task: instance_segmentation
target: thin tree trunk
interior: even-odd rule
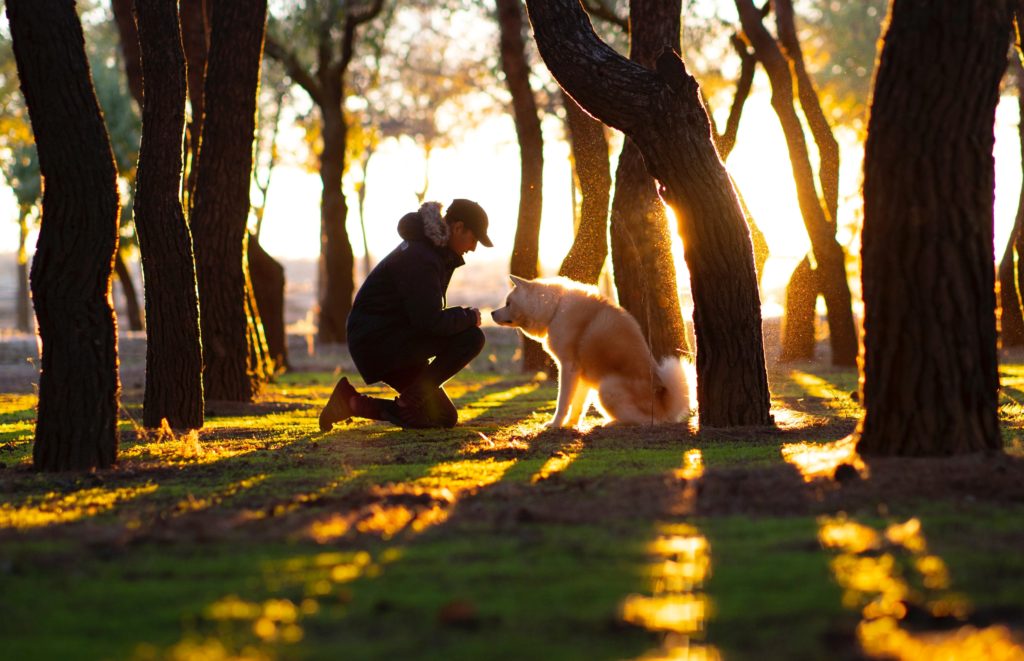
[[[1024,316],[1022,312],[1020,293],[1024,290],[1024,184],[1020,192],[1015,222],[998,270],[998,275],[1000,286],[1000,338],[1003,347],[1024,345]],[[1024,69],[1014,52],[1010,58],[1010,65],[1013,69],[1017,87],[1019,116],[1018,129],[1022,166],[1024,166]]]
[[[1024,207],[1024,195],[1022,195],[1014,225],[998,266],[999,302],[999,339],[1002,347],[1024,346],[1024,316],[1022,316],[1021,301],[1017,284],[1017,274],[1018,266],[1015,260],[1015,246],[1021,230]]]
[[[41,176],[45,182],[40,233],[31,270],[31,288],[41,339],[41,364],[33,467],[44,470],[85,470],[113,465],[117,457],[117,414],[120,389],[115,315],[110,300],[112,265],[118,242],[119,206],[113,153],[92,85],[82,29],[73,3],[65,0],[8,0],[6,5],[17,68],[37,146]]]
[[[257,305],[263,325],[268,351],[277,371],[289,368],[288,361],[285,322],[285,271],[282,265],[264,250],[255,235],[250,234],[247,249],[250,268],[250,274]]]
[[[856,365],[858,346],[856,328],[852,313],[852,301],[846,269],[844,251],[835,238],[836,226],[829,208],[819,199],[802,126],[794,108],[795,93],[790,61],[784,56],[775,40],[763,25],[760,10],[756,8],[751,0],[735,0],[743,28],[768,76],[772,87],[771,104],[777,115],[785,136],[802,216],[811,242],[814,259],[826,304],[833,365]],[[829,149],[825,148],[821,165],[826,171],[826,181],[830,181],[831,169],[838,164],[837,150],[835,165],[826,165]],[[826,196],[832,195],[830,182],[824,185]],[[810,86],[808,94],[816,95]],[[823,134],[822,144],[827,142]]]
[[[342,179],[348,129],[342,108],[344,95],[339,80],[337,86],[326,89],[328,99],[332,99],[322,108],[323,114],[324,148],[321,154],[320,174],[323,187],[321,203],[321,260],[323,271],[318,338],[321,343],[335,343],[347,341],[346,323],[354,292],[354,255],[345,223],[348,211],[347,202],[342,191]]]
[[[610,224],[613,271],[620,304],[637,319],[656,359],[688,353],[689,349],[678,296],[677,279],[666,212],[654,180],[645,167],[642,155],[632,140],[626,140],[619,158]],[[630,59],[652,70],[662,49],[680,50],[680,0],[634,0],[630,4]]]
[[[182,134],[184,129],[187,80],[176,0],[146,0],[136,4],[144,83],[143,128],[136,182],[135,217],[146,292],[146,310],[148,323],[143,424],[151,428],[160,427],[164,419],[174,429],[201,428],[204,422],[203,360],[195,262],[191,235],[179,198],[182,175]]]
[[[863,394],[865,413],[859,427],[858,451],[865,455],[945,455],[1002,449],[997,413],[998,388],[993,255],[994,117],[1009,44],[1012,9],[1009,0],[951,0],[941,3],[893,0],[875,78],[865,152],[864,191],[865,212],[862,245],[865,316]]]
[[[191,195],[195,188],[196,176],[198,171],[196,167],[205,108],[204,97],[206,68],[210,42],[210,25],[209,21],[211,0],[180,0],[179,12],[182,37],[182,45],[186,60],[188,99],[192,111],[187,119],[185,136],[186,158],[184,169],[185,179],[182,191],[185,209],[191,209]]]
[[[559,269],[559,275],[584,283],[596,285],[608,254],[608,219],[611,190],[611,176],[609,160],[609,147],[603,124],[587,115],[564,91],[561,96],[566,112],[571,147],[582,198],[580,220],[573,242]]]
[[[140,47],[139,37],[133,12],[134,0],[111,0],[111,8],[118,30],[121,48],[129,90],[139,109],[143,107],[143,86]]]
[[[659,181],[661,195],[674,210],[683,242],[692,285],[697,346],[697,382],[700,422],[704,427],[770,424],[769,397],[762,342],[760,305],[750,236],[740,205],[711,137],[710,121],[699,97],[698,85],[675,54],[663,51],[653,72],[622,57],[598,39],[580,5],[572,0],[527,0],[540,53],[557,81],[584,109],[608,125],[620,129],[636,142],[652,175]]]
[[[213,7],[211,41],[204,96],[206,105],[191,222],[193,234],[202,322],[202,342],[205,364],[204,387],[207,400],[250,401],[261,388],[268,372],[260,356],[250,351],[250,338],[259,319],[247,306],[249,298],[247,264],[244,254],[253,153],[256,104],[266,13],[266,0],[219,0]]]
[[[818,271],[810,266],[810,257],[805,256],[793,271],[786,288],[781,347],[779,358],[781,362],[813,360],[815,351],[815,335],[816,303],[819,290]]]
[[[146,328],[133,278],[122,253],[119,249],[115,255],[114,268],[116,278],[120,284],[125,303],[125,307],[128,319],[128,329],[132,331],[141,331]]]
[[[519,210],[510,267],[510,274],[527,279],[537,278],[539,271],[539,236],[542,207],[543,142],[537,104],[529,79],[529,66],[526,59],[523,37],[523,17],[521,0],[496,0],[500,33],[500,51],[502,68],[512,100],[513,116],[520,150],[521,168]],[[548,368],[549,362],[539,343],[523,336],[523,370],[529,372]]]
[[[27,333],[32,332],[31,300],[29,294],[29,270],[26,246],[28,235],[28,210],[23,207],[19,210],[19,242],[16,257],[17,298],[16,303],[16,330]]]

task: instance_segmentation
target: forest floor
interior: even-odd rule
[[[341,372],[308,362],[280,378],[251,406],[210,403],[207,427],[197,433],[180,435],[141,429],[141,383],[125,377],[119,465],[87,475],[33,473],[30,464],[36,397],[31,391],[0,393],[0,656],[11,659],[111,659],[344,658],[519,659],[724,658],[729,659],[1024,658],[1024,359],[1004,361],[1000,406],[1006,454],[955,459],[861,461],[845,439],[862,413],[855,399],[856,372],[819,362],[770,367],[774,428],[693,431],[691,424],[603,429],[591,418],[583,431],[546,430],[557,385],[512,372],[506,357],[486,353],[448,388],[460,409],[461,425],[450,431],[402,431],[382,423],[353,421],[321,434],[316,415]]]

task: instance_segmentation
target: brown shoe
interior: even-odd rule
[[[352,417],[353,413],[350,407],[350,399],[359,394],[344,376],[336,385],[327,403],[321,412],[319,418],[319,427],[322,432],[328,432],[336,422],[342,422]]]

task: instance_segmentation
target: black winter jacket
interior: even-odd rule
[[[429,202],[422,205],[419,211],[407,214],[399,221],[398,232],[403,241],[373,269],[358,291],[347,321],[348,347],[356,366],[367,384],[373,383],[398,370],[426,360],[421,346],[427,337],[454,335],[476,325],[475,313],[471,309],[462,307],[446,307],[446,292],[454,270],[464,264],[464,259],[447,248],[448,228],[441,215],[439,203]]]

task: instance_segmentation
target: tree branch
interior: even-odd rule
[[[716,135],[716,145],[723,160],[728,157],[735,145],[742,111],[751,89],[757,61],[756,57],[749,49],[747,45],[739,35],[733,34],[730,40],[741,59],[741,66],[740,75],[737,81],[735,94],[724,132]]]
[[[278,62],[284,67],[286,72],[291,79],[308,93],[315,103],[320,105],[323,97],[323,92],[320,84],[306,69],[298,59],[294,52],[286,49],[271,36],[266,35],[264,50],[265,55]]]
[[[579,0],[527,0],[527,9],[542,57],[558,83],[578,104],[604,123],[627,133],[635,131],[649,112],[653,95],[675,93],[657,73],[625,58],[603,42],[593,30],[590,20]]]

